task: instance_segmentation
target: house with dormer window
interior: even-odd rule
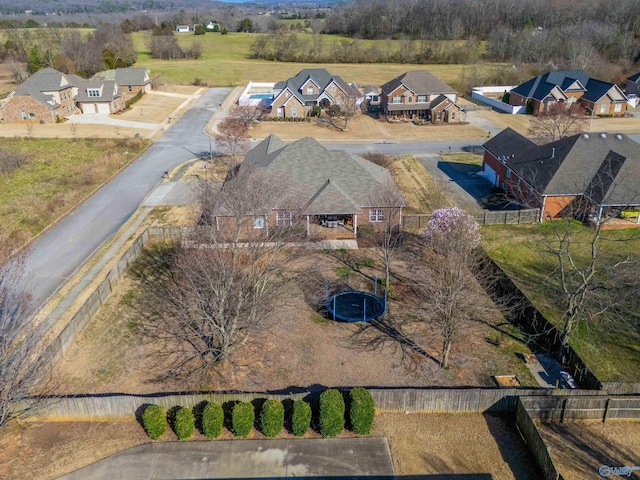
[[[454,89],[437,78],[426,70],[415,70],[406,72],[383,85],[380,100],[381,107],[388,120],[411,121],[424,121],[434,123],[460,123],[462,110],[457,104],[457,93]]]
[[[303,117],[308,115],[316,105],[325,108],[335,105],[351,108],[358,109],[364,98],[360,91],[355,83],[348,83],[338,76],[332,75],[325,69],[304,69],[295,76],[275,84],[273,90],[273,98],[266,116],[275,117]]]
[[[113,80],[85,80],[79,83],[78,92],[75,99],[78,106],[84,114],[88,113],[97,114],[112,114],[125,109],[126,107],[125,101],[120,88]]]

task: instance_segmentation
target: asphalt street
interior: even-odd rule
[[[32,293],[32,307],[34,311],[41,307],[54,292],[107,240],[119,229],[136,210],[145,198],[161,181],[163,173],[209,149],[210,137],[204,133],[205,126],[231,89],[216,88],[210,89],[145,152],[132,164],[32,244],[26,265],[29,279],[28,287]]]

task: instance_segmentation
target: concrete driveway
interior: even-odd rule
[[[381,479],[394,479],[394,470],[387,439],[377,438],[255,440],[150,443],[129,449],[70,474],[63,476],[58,480],[96,480],[127,479],[146,480],[181,479],[252,478],[327,477]]]
[[[491,205],[488,199],[491,197],[493,185],[487,180],[476,173],[480,170],[478,166],[445,161],[438,155],[421,155],[416,157],[430,174],[441,186],[458,207],[470,212],[479,210],[490,209]]]

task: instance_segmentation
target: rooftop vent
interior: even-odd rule
[[[606,133],[601,133],[600,136],[600,138],[606,139],[607,137]]]
[[[618,134],[616,134],[615,137],[616,139],[621,140],[622,140],[622,135]]]
[[[584,135],[583,133],[583,138],[585,139],[589,139],[589,134],[585,133]]]

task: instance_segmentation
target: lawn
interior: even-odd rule
[[[5,176],[0,176],[0,222],[4,231],[21,243],[27,241],[77,204],[120,169],[132,161],[146,146],[146,142],[138,139],[51,139],[7,138],[2,141],[2,150],[21,153],[25,159],[22,167]]]
[[[443,81],[451,83],[459,82],[464,69],[473,66],[467,65],[358,64],[341,64],[285,63],[250,59],[250,47],[257,34],[231,33],[224,35],[213,33],[198,36],[190,35],[178,35],[178,40],[181,46],[188,47],[194,42],[201,43],[203,54],[199,60],[158,60],[152,58],[148,47],[150,32],[135,32],[132,36],[138,55],[136,66],[151,68],[152,74],[161,74],[165,81],[190,85],[197,78],[211,86],[232,86],[243,85],[251,81],[277,82],[294,75],[304,68],[328,68],[332,73],[342,76],[346,81],[355,82],[359,85],[380,85],[411,69],[427,69]],[[399,49],[401,41],[391,40],[361,40],[364,49],[376,45],[384,49]],[[335,35],[322,35],[325,48],[348,39]],[[491,69],[494,65],[479,65],[480,69]]]
[[[560,325],[562,320],[561,299],[557,282],[550,274],[556,265],[552,256],[542,254],[539,246],[551,233],[542,225],[494,226],[483,228],[483,243],[488,253],[510,276],[542,313],[554,324]],[[638,319],[637,313],[628,317],[629,325],[622,325],[619,320],[605,314],[595,323],[577,329],[571,343],[583,360],[601,381],[640,382],[640,332],[637,327]],[[622,255],[629,255],[635,258],[640,247],[640,239],[635,229],[606,231],[602,232],[602,256],[606,258]],[[585,256],[588,251],[587,241],[593,230],[583,227],[575,236],[574,244]]]

